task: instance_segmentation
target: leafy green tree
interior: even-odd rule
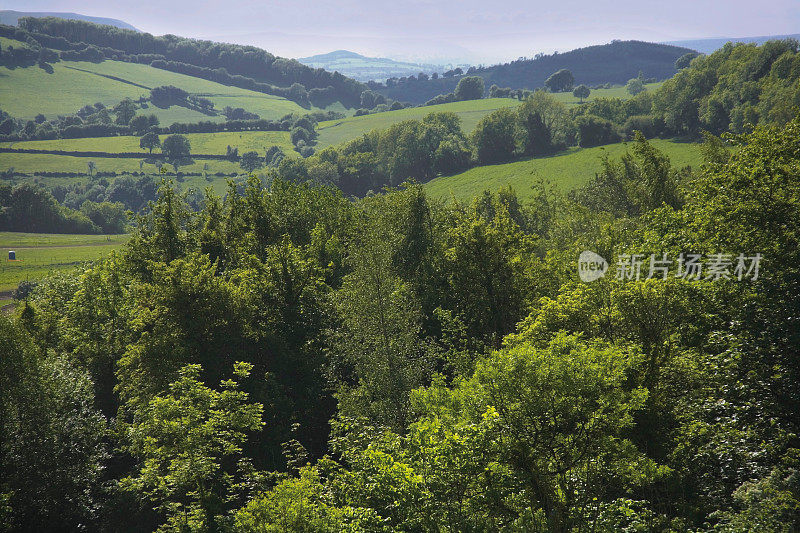
[[[140,148],[148,150],[151,155],[153,150],[153,149],[161,147],[161,142],[158,134],[154,132],[148,132],[141,137],[139,144]]]
[[[264,162],[262,158],[259,157],[257,151],[250,151],[243,153],[240,159],[240,167],[247,172],[252,172],[262,167]]]
[[[573,126],[570,120],[565,106],[549,93],[541,91],[536,91],[521,104],[517,109],[518,120],[517,143],[526,155],[539,155],[549,153],[561,146],[565,146],[574,142]]]
[[[81,212],[85,215],[105,233],[110,234],[120,234],[125,232],[127,220],[126,210],[121,203],[116,203],[104,202],[98,203],[87,200],[81,206]]]
[[[483,98],[485,86],[483,78],[476,76],[467,76],[460,79],[454,92],[456,101],[473,100]]]
[[[564,92],[572,90],[575,81],[572,73],[567,69],[560,69],[545,80],[545,87],[551,92]]]
[[[589,147],[618,142],[619,138],[615,124],[610,121],[594,115],[581,115],[576,120],[576,124],[578,132],[578,138],[579,146],[584,147]]]
[[[688,52],[678,58],[675,62],[675,69],[680,70],[689,67],[694,58],[698,57],[699,54],[695,52]]]
[[[123,125],[128,125],[135,116],[136,114],[136,106],[130,98],[127,98],[123,100],[112,109],[115,114],[115,123]]]
[[[174,134],[167,137],[162,144],[161,149],[168,162],[172,164],[179,163],[189,158],[191,148],[189,140],[185,136],[178,134]]]
[[[640,78],[632,78],[627,82],[626,87],[627,92],[632,95],[635,96],[642,92],[646,90],[642,81]]]
[[[100,484],[107,455],[105,443],[106,421],[93,407],[92,382],[88,376],[64,357],[53,354],[45,355],[40,352],[24,327],[26,314],[33,312],[26,302],[22,324],[14,323],[7,317],[0,317],[0,383],[3,393],[0,397],[0,467],[3,471],[0,486],[0,528],[11,531],[34,531],[76,529],[97,523],[97,516],[101,502]]]
[[[475,150],[477,159],[482,164],[494,163],[507,161],[513,157],[516,148],[515,133],[516,115],[510,108],[501,108],[484,117],[478,124],[472,134],[471,140]]]
[[[298,478],[290,478],[282,481],[269,491],[253,499],[243,508],[236,512],[235,527],[237,531],[252,532],[262,532],[311,531],[323,533],[337,533],[343,531],[358,533],[380,529],[380,518],[373,510],[365,508],[337,507],[315,468],[303,468]]]
[[[632,152],[624,155],[619,162],[608,160],[602,162],[602,171],[585,186],[575,193],[575,198],[581,203],[596,211],[606,211],[618,216],[634,217],[665,205],[677,208],[682,205],[683,199],[679,187],[682,178],[671,166],[669,158],[650,144],[641,133],[637,133]]]
[[[444,265],[450,296],[446,304],[467,326],[471,335],[490,345],[498,345],[503,336],[511,332],[514,326],[522,317],[522,310],[524,305],[523,272],[526,254],[530,254],[530,240],[522,234],[518,226],[511,219],[507,208],[490,195],[475,200],[473,204],[461,214],[447,231],[446,240],[447,253]]]
[[[558,335],[544,350],[522,344],[497,352],[484,362],[479,363],[474,376],[448,393],[437,386],[421,393],[419,401],[425,403],[432,414],[438,412],[443,416],[468,417],[474,424],[489,418],[499,441],[499,458],[519,480],[522,496],[535,512],[530,518],[529,527],[541,520],[538,527],[551,531],[570,531],[597,498],[606,499],[616,489],[603,478],[615,471],[622,486],[637,486],[656,474],[657,467],[643,456],[624,436],[625,429],[633,426],[633,415],[643,404],[648,392],[643,389],[629,390],[626,386],[626,372],[637,363],[636,354],[597,344],[585,343],[574,337]],[[465,400],[471,406],[460,414],[445,406],[467,405],[460,402]]]
[[[136,134],[141,135],[145,134],[148,130],[158,125],[158,120],[156,116],[151,114],[150,116],[142,115],[137,115],[130,120],[129,125],[130,127]]]
[[[241,457],[247,433],[260,430],[263,405],[248,402],[248,393],[239,390],[240,382],[249,376],[252,365],[240,362],[234,365],[234,378],[220,382],[220,392],[207,387],[199,379],[202,368],[198,365],[188,365],[181,369],[177,380],[170,384],[168,392],[153,398],[138,411],[127,433],[130,451],[139,462],[135,474],[120,480],[120,486],[150,499],[166,517],[165,530],[184,531],[220,531],[234,491],[237,471],[236,460]]]
[[[351,256],[352,272],[345,277],[336,301],[342,327],[332,333],[333,354],[340,373],[338,397],[340,414],[344,416],[364,417],[374,422],[402,430],[410,419],[408,392],[424,383],[428,369],[425,350],[420,338],[421,316],[419,304],[410,286],[399,278],[392,267],[392,251],[389,245],[390,225],[386,221],[372,227],[362,227],[361,244],[357,253]],[[379,213],[386,199],[377,198],[366,208],[373,213]],[[355,379],[345,379],[351,371]]]
[[[584,103],[582,101],[590,95],[590,90],[588,86],[582,84],[578,86],[573,90],[573,96],[580,99],[580,103]]]

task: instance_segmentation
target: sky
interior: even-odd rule
[[[606,43],[614,39],[635,39],[659,42],[675,40],[720,37],[740,37],[800,33],[800,0],[593,0],[505,0],[501,3],[481,0],[160,0],[156,2],[149,0],[5,0],[1,8],[22,11],[57,11],[120,19],[140,29],[157,35],[170,33],[183,36],[254,45],[284,57],[299,57],[345,49],[368,55],[407,60],[444,63],[491,63],[532,56],[539,52],[565,51],[586,45]]]

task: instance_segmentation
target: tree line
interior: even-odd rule
[[[555,53],[550,55],[540,54],[533,58],[522,58],[505,64],[471,67],[465,72],[459,68],[442,76],[406,77],[388,80],[384,83],[367,83],[371,89],[393,99],[421,104],[439,95],[454,91],[461,75],[482,77],[487,86],[496,85],[500,87],[534,90],[545,87],[545,82],[553,73],[563,69],[569,70],[580,82],[591,86],[605,83],[624,84],[630,79],[636,77],[639,71],[644,71],[646,76],[662,80],[673,76],[676,72],[675,62],[682,56],[693,51],[685,48],[638,41],[613,41],[608,44],[585,47],[563,53]]]

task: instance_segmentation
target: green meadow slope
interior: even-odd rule
[[[135,99],[144,96],[149,96],[149,88],[171,84],[193,94],[209,98],[219,112],[226,106],[241,107],[266,119],[276,119],[290,113],[306,113],[310,111],[291,101],[284,98],[221,84],[140,64],[115,61],[104,61],[100,63],[66,61],[53,64],[53,72],[49,73],[38,66],[11,69],[0,66],[0,108],[17,118],[30,119],[40,113],[49,118],[62,114],[73,114],[84,105],[98,102],[110,106],[127,97]],[[157,114],[162,125],[167,126],[174,122],[223,121],[224,115],[209,116],[194,110],[176,106],[164,109],[151,106],[138,112]],[[340,103],[330,109],[343,110]]]
[[[599,147],[587,148],[571,148],[553,156],[528,159],[509,163],[476,167],[459,174],[435,178],[424,185],[427,192],[434,197],[467,201],[487,190],[494,191],[510,185],[522,199],[527,198],[531,193],[531,186],[538,180],[548,181],[565,192],[583,185],[599,171],[603,157],[618,158],[627,151],[631,143],[624,142]],[[698,144],[669,140],[655,139],[648,142],[669,156],[672,167],[698,166],[702,160]]]
[[[139,138],[132,136],[66,139],[2,143],[0,146],[22,149],[55,150],[71,152],[141,153],[141,157],[89,157],[54,154],[0,153],[0,171],[13,168],[15,172],[27,174],[48,173],[86,173],[90,161],[95,164],[95,172],[114,172],[118,174],[140,172],[156,172],[157,159],[150,159],[149,153],[139,148]],[[224,155],[228,146],[239,149],[239,153],[254,150],[262,154],[270,147],[277,146],[283,150],[288,157],[297,157],[290,140],[288,132],[218,132],[186,134],[194,154]],[[182,173],[230,174],[243,172],[239,164],[226,160],[193,159],[193,163],[179,167]],[[40,178],[50,185],[69,183],[81,178],[68,177],[64,178]],[[215,190],[224,190],[225,182],[221,178],[214,186]],[[208,185],[200,178],[194,186],[202,188]],[[15,178],[18,182],[31,178]]]
[[[492,112],[503,107],[517,107],[521,101],[508,98],[486,98],[479,100],[473,100],[428,106],[415,107],[342,119],[322,122],[316,127],[319,134],[317,148],[319,149],[349,141],[375,129],[384,129],[396,123],[406,120],[418,120],[432,112],[453,112],[462,119],[462,127],[466,133],[472,132],[480,119]],[[614,88],[593,90],[587,100],[604,97],[629,98],[629,94],[623,86]],[[554,93],[554,97],[568,106],[579,105],[581,101],[570,93]],[[655,90],[661,83],[647,84],[647,90]]]

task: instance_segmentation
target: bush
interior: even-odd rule
[[[472,136],[473,145],[475,148],[478,161],[482,164],[506,161],[513,157],[516,145],[515,135],[516,115],[510,108],[501,108],[482,119],[478,124]]]
[[[635,115],[628,118],[623,125],[622,130],[626,139],[633,139],[636,131],[640,131],[645,137],[650,138],[656,137],[660,135],[664,132],[665,126],[662,118],[651,115]]]
[[[594,115],[584,115],[576,119],[576,123],[578,130],[579,146],[584,147],[589,147],[618,142],[620,138],[619,134],[616,132],[615,125],[610,121]]]

